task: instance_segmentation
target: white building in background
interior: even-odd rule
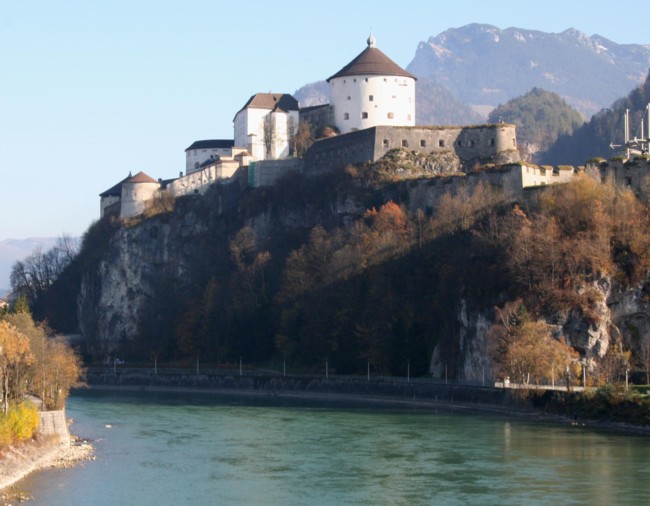
[[[211,140],[202,140],[196,141],[185,150],[186,156],[186,174],[190,174],[195,171],[199,170],[201,165],[208,160],[220,158],[232,158],[237,153],[233,153],[234,141],[230,139],[213,139]]]
[[[278,159],[290,157],[290,140],[297,131],[299,119],[299,106],[297,100],[289,94],[265,93],[256,93],[248,101],[236,114],[234,118],[234,145],[245,148],[255,160]]]
[[[367,41],[368,47],[338,72],[328,79],[330,96],[330,113],[335,126],[343,133],[378,126],[415,126],[415,77],[396,64],[375,46],[375,37],[371,34]]]

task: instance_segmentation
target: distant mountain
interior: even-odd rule
[[[615,155],[619,154],[609,147],[611,143],[620,145],[623,141],[624,135],[624,119],[625,109],[630,109],[630,137],[639,137],[643,135],[639,129],[646,107],[650,101],[650,73],[646,80],[639,86],[630,92],[627,96],[616,101],[608,108],[593,116],[588,123],[577,129],[570,135],[561,136],[547,152],[539,155],[541,160],[545,163],[554,164],[567,164],[580,165],[590,158],[599,157],[609,158]],[[645,123],[647,132],[647,119]]]
[[[58,238],[28,238],[26,239],[10,239],[0,240],[0,296],[10,289],[10,275],[12,266],[17,260],[21,260],[32,253],[36,247],[40,247],[45,251],[53,247]]]
[[[301,108],[302,108],[329,103],[329,89],[326,81],[318,81],[316,82],[310,83],[303,86],[294,92],[294,96],[298,101]]]
[[[406,69],[419,78],[427,78],[448,89],[461,101],[467,104],[496,106],[537,87],[557,93],[588,117],[627,93],[643,80],[650,64],[650,47],[636,44],[618,44],[598,35],[590,36],[572,28],[558,34],[516,28],[500,29],[494,26],[482,24],[472,24],[458,28],[452,28],[419,44],[414,58]]]
[[[578,111],[566,103],[558,94],[546,91],[539,88],[534,88],[529,93],[511,100],[493,110],[488,117],[488,123],[505,122],[515,124],[517,128],[517,136],[518,146],[523,158],[528,161],[538,161],[536,156],[539,152],[548,150],[561,135],[568,135],[583,124],[584,120]]]
[[[416,81],[416,121],[418,125],[461,125],[481,123],[485,118],[457,99],[449,90],[429,79],[423,78]],[[317,81],[303,86],[294,93],[294,97],[299,101],[301,107],[307,107],[329,103],[329,91],[326,81]]]

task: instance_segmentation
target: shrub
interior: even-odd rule
[[[26,402],[20,403],[22,404],[10,406],[7,416],[0,416],[0,448],[8,446],[15,442],[25,441],[33,437],[39,425],[40,419],[37,408],[32,403]]]

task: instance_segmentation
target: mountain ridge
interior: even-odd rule
[[[474,23],[457,28],[451,28],[418,44],[416,54],[406,69],[418,77],[427,77],[453,91],[462,102],[475,105],[488,104],[494,106],[539,87],[559,94],[569,103],[588,116],[609,105],[642,82],[650,65],[650,46],[639,44],[619,44],[599,35],[589,36],[573,27],[557,34],[514,27],[503,29],[487,24]]]

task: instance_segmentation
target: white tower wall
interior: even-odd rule
[[[390,76],[360,75],[340,77],[331,79],[329,84],[330,94],[330,103],[333,107],[335,126],[343,133],[359,129],[363,129],[375,126],[415,126],[415,80],[411,78],[402,76]]]

